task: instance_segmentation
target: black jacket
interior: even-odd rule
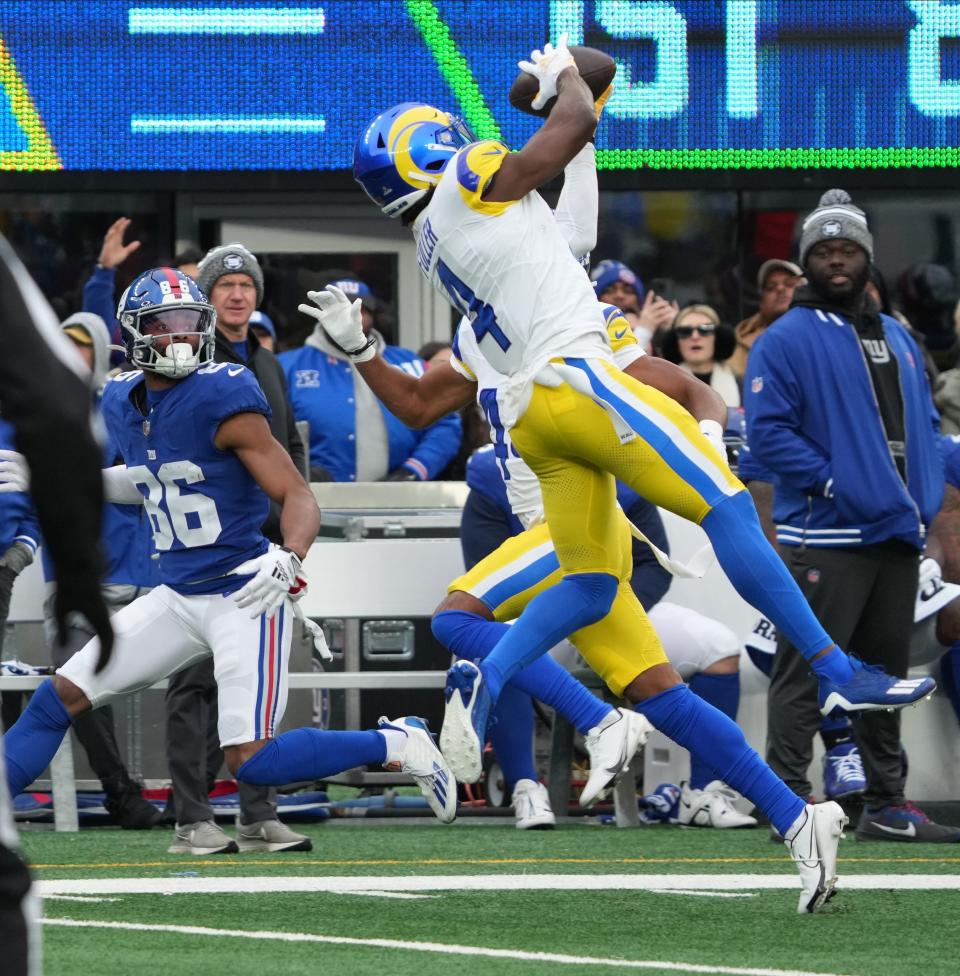
[[[251,369],[259,383],[271,410],[270,428],[274,437],[288,453],[298,471],[303,473],[305,469],[305,455],[303,443],[296,429],[294,415],[288,399],[286,378],[283,370],[274,354],[261,346],[253,334],[248,331],[247,344],[248,351],[246,363],[238,356],[232,342],[218,328],[216,338],[214,360],[218,362],[241,363]],[[273,542],[281,543],[279,524],[279,506],[271,501],[271,513],[262,529],[265,536]]]

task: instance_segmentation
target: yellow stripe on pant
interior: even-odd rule
[[[618,525],[614,478],[618,478],[652,503],[699,524],[715,504],[745,489],[699,431],[696,420],[675,401],[601,360],[566,359],[557,361],[580,371],[594,393],[592,398],[564,383],[555,388],[534,384],[529,404],[511,431],[512,443],[540,480],[545,514],[563,574],[586,573],[619,574]],[[598,401],[605,403],[635,435],[624,444],[608,412]]]
[[[619,508],[615,506],[617,529],[616,534],[618,590],[610,612],[605,618],[571,635],[570,639],[589,665],[618,697],[622,697],[625,687],[650,667],[669,662],[660,641],[630,585],[632,570],[632,540],[627,519]],[[536,595],[558,582],[562,575],[547,525],[540,524],[507,540],[470,570],[450,584],[447,592],[460,591],[469,593],[484,603],[499,622],[514,620]]]

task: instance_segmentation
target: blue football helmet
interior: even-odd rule
[[[389,217],[397,217],[426,195],[438,182],[447,164],[459,149],[476,141],[476,137],[462,121],[445,112],[425,104],[406,102],[397,105],[377,115],[364,131],[354,150],[354,176],[374,203]]]
[[[117,313],[128,358],[138,368],[174,379],[182,378],[193,372],[200,366],[213,361],[215,338],[216,312],[194,280],[176,268],[160,267],[141,274],[126,290],[120,300]]]

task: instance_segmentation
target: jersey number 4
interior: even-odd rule
[[[135,483],[145,486],[148,493],[144,500],[144,506],[151,519],[155,543],[158,551],[169,551],[177,540],[183,547],[190,548],[212,544],[220,536],[221,524],[214,500],[205,495],[197,493],[182,494],[178,481],[194,484],[205,480],[202,469],[190,460],[162,463],[155,476],[145,465],[128,468],[128,473]]]

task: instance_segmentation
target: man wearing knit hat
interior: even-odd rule
[[[167,754],[170,767],[173,803],[178,828],[169,852],[202,855],[250,850],[279,852],[311,850],[310,839],[293,831],[277,819],[275,789],[240,783],[240,809],[236,843],[217,825],[207,795],[221,761],[216,736],[217,693],[212,661],[207,659],[180,671],[170,678],[166,698],[167,724]],[[264,295],[264,275],[257,259],[244,244],[236,242],[213,247],[198,264],[196,280],[216,311],[215,362],[244,364],[255,374],[270,408],[269,428],[302,473],[305,469],[305,452],[288,399],[285,375],[275,355],[260,343],[250,322]],[[262,531],[271,542],[282,544],[278,506],[273,505]],[[201,762],[205,751],[197,743],[210,742],[206,763]]]
[[[864,213],[843,190],[829,190],[803,223],[798,256],[809,286],[796,291],[791,309],[758,339],[749,356],[744,391],[750,455],[773,474],[776,535],[792,573],[824,627],[849,651],[895,675],[906,677],[919,567],[928,527],[942,503],[944,471],[936,434],[936,414],[918,346],[897,320],[880,313],[865,291],[873,255],[873,239]],[[865,806],[856,831],[858,839],[958,843],[960,830],[936,824],[906,800],[899,714],[879,711],[852,716],[866,774]],[[821,716],[816,707],[816,682],[796,649],[781,638],[774,661],[768,703],[768,762],[800,796],[810,795],[808,768]]]

